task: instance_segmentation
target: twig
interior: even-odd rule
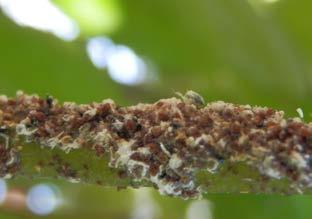
[[[56,99],[49,97],[43,99],[35,95],[28,95],[18,92],[16,97],[10,99],[5,96],[0,96],[0,175],[5,178],[16,176],[41,177],[62,177],[74,182],[84,182],[115,186],[154,186],[163,194],[185,198],[197,197],[203,192],[215,192],[290,193],[309,193],[312,185],[312,125],[303,123],[299,118],[284,119],[284,112],[264,107],[245,106],[221,102],[212,102],[205,106],[202,97],[192,91],[188,91],[181,99],[173,98],[160,100],[153,104],[140,104],[129,107],[119,107],[111,100],[85,105],[70,103],[58,104]]]

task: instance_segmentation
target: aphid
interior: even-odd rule
[[[216,173],[218,169],[219,165],[220,164],[218,160],[213,158],[208,158],[207,167],[207,171],[211,173]]]
[[[49,108],[52,108],[53,104],[53,97],[49,95],[47,95],[46,100],[46,102]]]
[[[3,177],[2,175],[2,179],[6,180],[4,179],[10,179],[14,176],[12,175],[14,174],[9,173],[5,174]]]
[[[4,135],[1,131],[0,133],[0,138],[1,136],[4,140],[5,144],[5,148],[8,149],[9,147],[9,136],[5,134]]]
[[[13,149],[11,149],[9,153],[9,157],[5,164],[7,167],[12,166],[15,164],[19,163],[20,158],[19,157],[18,153],[15,153],[17,152]]]
[[[297,108],[296,111],[301,119],[303,119],[304,115],[303,110],[301,108]]]
[[[65,179],[67,180],[67,181],[71,183],[78,183],[82,180],[79,178],[69,177]]]
[[[170,159],[169,162],[169,167],[172,169],[178,169],[183,163],[184,162],[180,159],[182,158],[179,158],[177,154],[173,154]]]
[[[5,126],[1,126],[0,129],[0,133],[4,133],[8,131],[6,127]]]
[[[198,107],[203,107],[205,104],[205,102],[202,96],[195,92],[191,90],[190,90],[186,92],[185,95],[180,94],[182,93],[176,92],[176,93],[183,101],[184,102],[187,104],[192,104]]]
[[[167,149],[163,143],[160,143],[160,147],[165,154],[169,157],[171,157],[171,155],[169,151]]]

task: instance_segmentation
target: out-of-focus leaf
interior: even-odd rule
[[[120,99],[116,84],[108,77],[105,71],[96,70],[89,60],[86,53],[84,42],[80,42],[68,43],[60,40],[51,35],[36,31],[29,28],[22,28],[17,26],[2,15],[0,21],[0,46],[1,50],[0,59],[0,92],[4,94],[15,95],[16,90],[21,89],[29,93],[33,92],[42,95],[50,94],[62,100],[83,102],[98,101],[108,98]]]
[[[120,26],[122,22],[122,14],[119,0],[69,0],[65,1],[59,0],[52,0],[57,4],[70,16],[75,19],[78,23],[84,35],[109,34],[117,30]]]

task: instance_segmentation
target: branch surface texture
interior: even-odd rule
[[[152,104],[140,104],[128,107],[120,107],[111,100],[105,100],[101,103],[79,104],[68,102],[61,104],[51,97],[41,98],[36,95],[27,95],[20,91],[15,98],[0,96],[0,176],[6,178],[28,174],[24,166],[31,165],[31,160],[37,160],[33,167],[38,173],[47,166],[57,172],[57,176],[63,177],[74,182],[88,177],[87,172],[100,170],[87,166],[95,159],[108,161],[94,165],[106,165],[109,169],[119,171],[115,178],[127,178],[134,182],[153,186],[163,194],[185,198],[193,198],[208,190],[218,187],[215,191],[228,192],[233,190],[221,187],[227,183],[223,179],[231,181],[237,174],[242,185],[238,185],[240,192],[245,188],[247,192],[260,193],[306,193],[312,185],[312,125],[304,123],[298,118],[284,118],[284,112],[264,107],[252,107],[248,105],[237,105],[219,101],[204,105],[202,97],[190,90],[179,98],[162,99]],[[38,158],[35,152],[28,154],[22,152],[28,148],[30,143],[35,144],[37,150],[53,152],[58,151],[68,156],[68,161],[55,154]],[[70,154],[79,150],[92,155],[79,167],[74,168],[70,161]],[[240,176],[242,168],[235,168],[236,164],[244,164],[248,169],[247,175]],[[232,178],[226,179],[228,171],[232,171]],[[96,179],[99,184],[106,179]],[[76,169],[85,169],[85,172]]]

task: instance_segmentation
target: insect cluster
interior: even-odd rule
[[[128,176],[137,181],[144,180],[150,181],[163,194],[185,198],[198,197],[201,190],[195,180],[195,175],[198,170],[206,170],[212,174],[218,172],[219,165],[225,160],[229,162],[244,162],[268,177],[280,179],[287,177],[298,189],[312,186],[312,158],[312,125],[303,123],[299,118],[289,119],[284,118],[283,112],[266,108],[236,105],[222,102],[212,102],[205,106],[202,98],[194,92],[190,91],[180,99],[174,98],[160,100],[153,104],[140,104],[128,107],[119,107],[111,100],[105,100],[101,103],[84,104],[80,105],[67,102],[62,105],[50,97],[43,99],[35,95],[26,95],[20,92],[12,99],[0,97],[0,125],[14,131],[16,135],[25,137],[26,141],[35,142],[48,148],[58,148],[67,153],[83,147],[94,151],[97,156],[101,156],[105,153],[110,155],[110,167],[123,170]],[[1,163],[9,162],[15,152],[9,151],[2,140],[0,146]],[[75,174],[71,174],[71,180],[75,180],[73,176],[80,178]],[[8,171],[0,169],[1,174]]]

